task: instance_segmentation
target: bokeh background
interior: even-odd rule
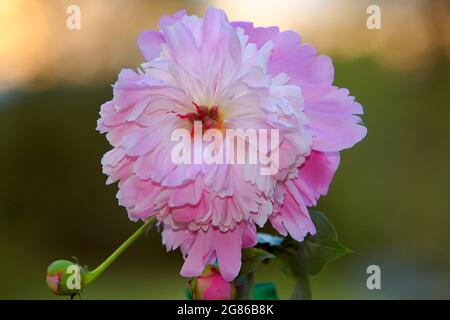
[[[112,86],[121,68],[138,66],[143,60],[135,43],[140,31],[156,27],[159,16],[185,8],[192,14],[202,15],[209,4],[225,9],[231,20],[251,20],[260,26],[276,25],[299,32],[305,41],[314,44],[320,53],[331,55],[335,64],[335,85],[348,88],[365,109],[364,122],[368,129],[367,138],[351,150],[343,152],[342,162],[328,195],[320,200],[318,208],[327,214],[337,228],[341,242],[353,249],[354,253],[328,266],[324,272],[312,279],[313,297],[323,299],[450,298],[450,161],[450,7],[447,1],[417,1],[237,0],[196,1],[92,0],[0,0],[0,299],[54,299],[45,284],[45,269],[52,260],[77,256],[82,263],[94,268],[139,226],[128,220],[125,210],[117,205],[117,185],[105,186],[106,177],[101,173],[100,158],[109,148],[105,137],[95,131],[100,105],[111,98]],[[84,297],[94,299],[183,299],[186,282],[179,274],[182,261],[180,252],[165,253],[158,232],[153,232],[139,240],[99,279],[86,290]],[[289,298],[294,281],[280,273],[278,265],[272,263],[259,269],[257,281],[276,281],[281,298]],[[370,291],[366,287],[366,267],[372,264],[380,265],[382,273],[382,289]],[[369,30],[366,26],[368,4],[378,4],[381,9],[382,30]],[[67,7],[76,3],[81,9],[81,30],[66,29]]]

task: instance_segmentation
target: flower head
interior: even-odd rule
[[[359,124],[362,108],[346,90],[333,87],[333,67],[329,56],[317,56],[314,47],[302,43],[299,35],[291,31],[280,32],[277,27],[257,28],[248,22],[230,22],[222,10],[209,8],[203,18],[188,15],[183,11],[160,19],[160,30],[144,31],[137,41],[146,61],[138,71],[123,69],[114,85],[114,98],[101,106],[98,130],[106,135],[113,148],[102,159],[103,170],[108,176],[108,183],[119,182],[118,198],[132,220],[147,219],[154,215],[161,222],[163,242],[169,251],[180,247],[185,259],[181,274],[188,277],[200,276],[206,265],[217,260],[223,280],[231,281],[238,275],[241,265],[241,249],[256,245],[256,225],[263,226],[268,220],[280,234],[302,241],[306,234],[315,234],[315,229],[306,207],[315,205],[320,195],[325,194],[339,163],[339,151],[351,147],[365,136],[367,130]],[[204,149],[213,154],[222,154],[257,151],[258,159],[271,160],[276,153],[278,162],[251,162],[246,155],[244,163],[173,162],[173,154],[180,142],[171,140],[173,132],[180,129],[204,137],[200,143],[188,142],[195,154]],[[228,130],[250,130],[263,130],[274,143],[267,147],[239,135],[236,139],[242,142],[240,150],[216,139],[213,149],[205,138],[209,132],[228,134]],[[267,164],[276,168],[269,174],[262,173]]]

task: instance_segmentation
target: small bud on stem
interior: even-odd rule
[[[231,300],[235,298],[236,294],[236,285],[232,282],[226,282],[222,277],[218,268],[212,265],[208,265],[200,276],[192,279],[189,283],[192,296],[194,300]]]
[[[154,216],[148,220],[130,237],[118,248],[102,263],[97,268],[92,271],[88,271],[86,267],[84,268],[77,263],[66,260],[58,260],[49,265],[47,271],[47,285],[54,294],[74,297],[75,295],[79,295],[81,291],[84,287],[99,277],[120,255],[124,251],[148,228],[151,228],[156,222],[156,218]]]

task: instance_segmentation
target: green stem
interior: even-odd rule
[[[253,297],[254,277],[254,274],[255,273],[251,272],[242,280],[244,282],[238,287],[237,300],[251,300]]]
[[[106,270],[111,264],[113,262],[120,256],[120,254],[128,248],[147,228],[151,228],[156,223],[156,219],[157,218],[153,217],[148,220],[131,236],[119,247],[102,263],[95,269],[93,271],[87,272],[84,282],[84,286],[85,286],[92,282]]]
[[[311,290],[309,276],[306,274],[301,274],[297,276],[296,284],[291,297],[291,300],[311,300]]]

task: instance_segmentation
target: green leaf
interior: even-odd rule
[[[311,211],[310,216],[317,230],[317,232],[314,236],[310,236],[311,240],[318,242],[325,243],[333,243],[337,242],[337,234],[336,230],[332,224],[324,214],[318,211]]]
[[[277,294],[275,285],[272,283],[257,283],[254,285],[253,292],[253,296],[255,300],[278,300],[278,296]]]
[[[329,220],[327,219],[325,215],[317,211],[310,212],[312,221],[316,227],[317,232],[314,236],[308,235],[302,243],[300,243],[294,251],[287,255],[288,260],[287,265],[292,273],[296,278],[300,275],[315,275],[321,272],[328,263],[341,257],[350,252],[350,250],[338,242],[336,230]]]
[[[264,250],[256,248],[246,248],[248,249],[243,249],[242,254],[242,266],[239,274],[238,279],[241,279],[246,276],[250,273],[254,271],[264,260],[276,258],[274,255]]]
[[[185,288],[185,295],[187,300],[193,300],[193,298],[191,290],[189,288]]]

